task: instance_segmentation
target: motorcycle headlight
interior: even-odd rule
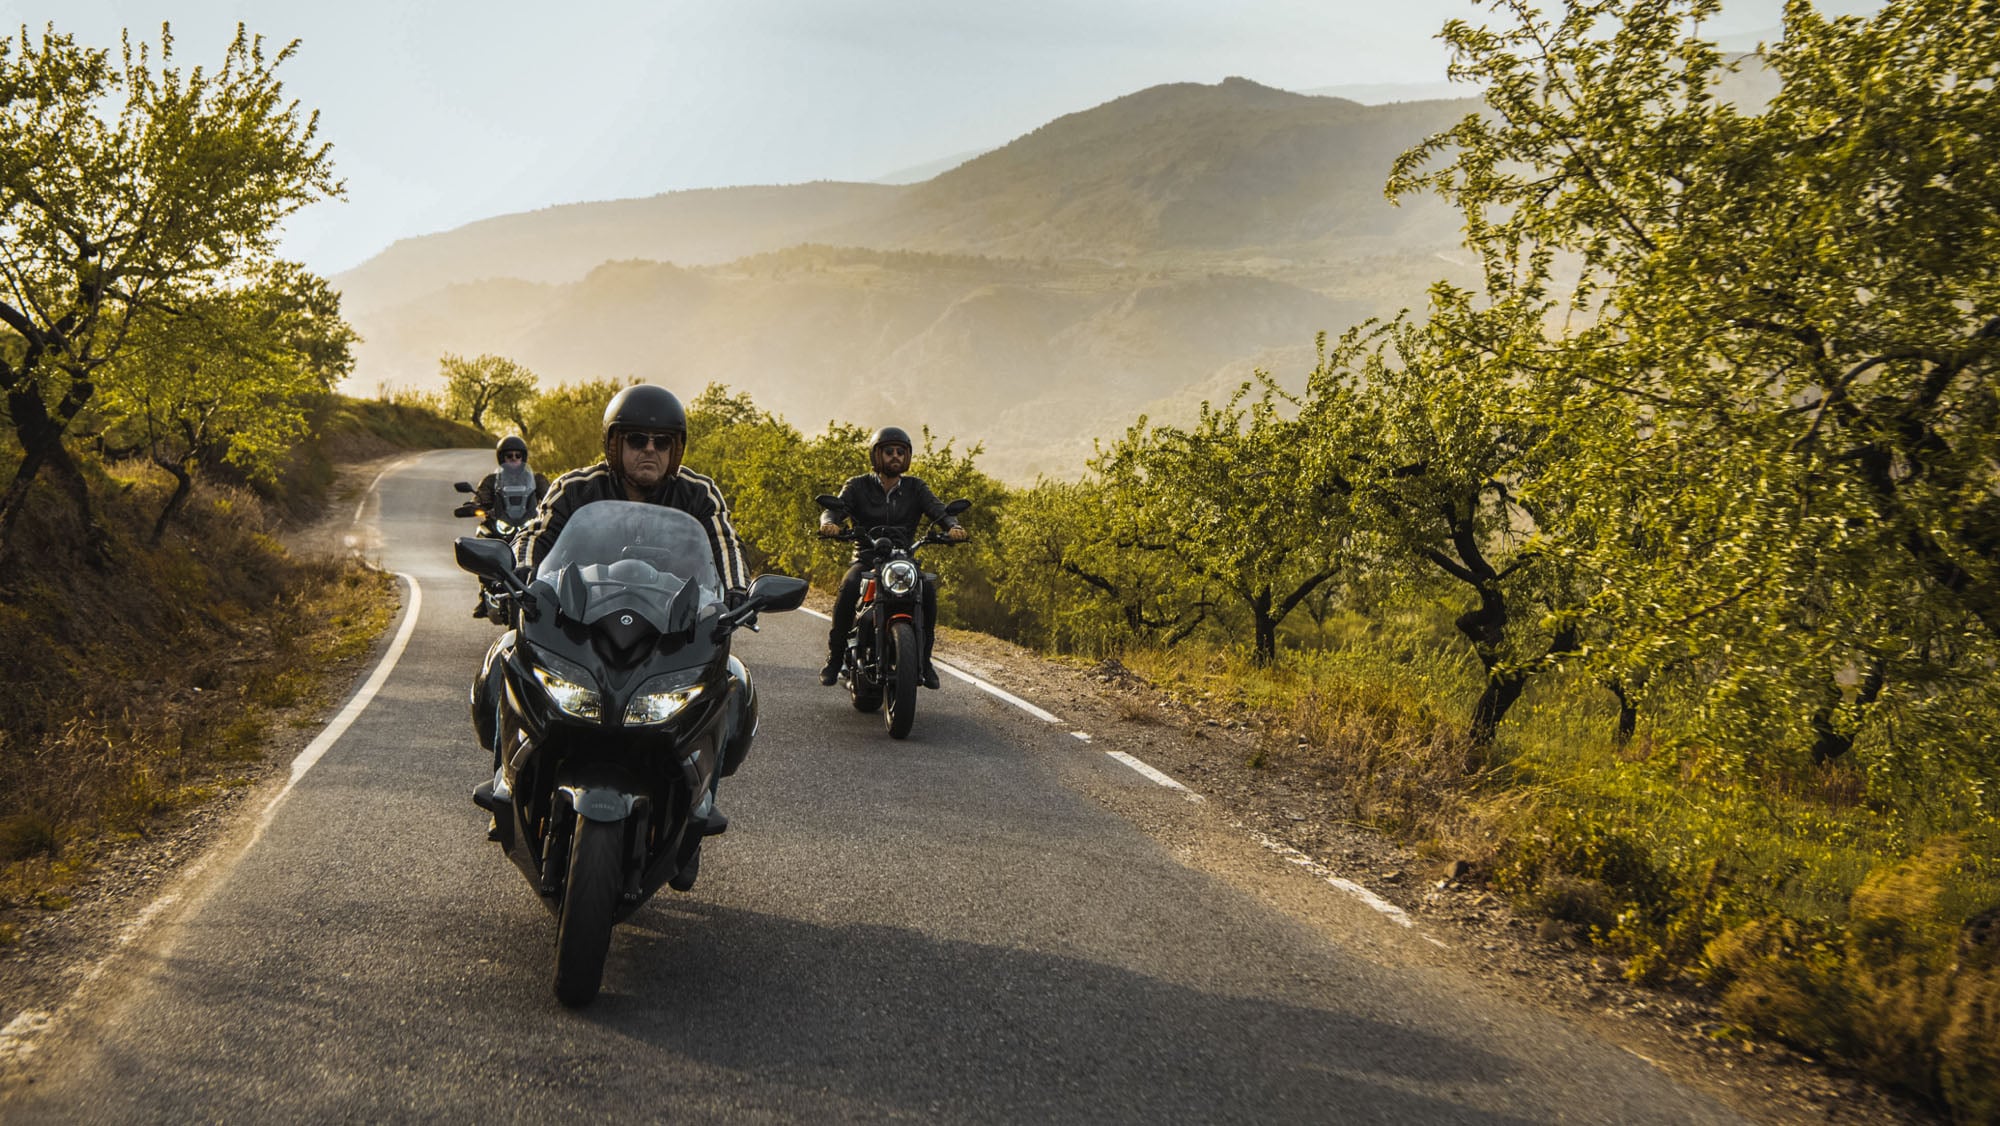
[[[664,723],[687,708],[702,694],[704,687],[699,681],[700,669],[689,669],[656,677],[645,683],[629,704],[624,716],[625,725],[650,725]]]
[[[889,562],[882,570],[882,584],[890,593],[899,595],[908,593],[916,586],[919,570],[911,560],[897,559]]]
[[[504,520],[495,520],[496,530],[502,535],[512,535],[516,529],[514,525]]]
[[[558,672],[538,660],[531,665],[534,674],[558,709],[575,718],[594,721],[602,719],[602,702],[598,691],[578,682],[589,678],[579,670],[564,669]]]

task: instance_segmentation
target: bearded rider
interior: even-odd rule
[[[519,435],[507,435],[496,445],[495,454],[498,469],[482,478],[474,493],[474,504],[491,517],[518,529],[529,521],[549,490],[550,483],[545,476],[528,468],[528,446]],[[477,617],[486,616],[486,606],[483,597],[472,613]]]
[[[895,426],[876,431],[869,454],[873,472],[849,478],[838,496],[855,529],[896,528],[904,534],[906,542],[913,542],[920,518],[926,516],[946,529],[951,541],[964,541],[967,534],[923,480],[906,475],[911,463],[912,443],[908,433]],[[844,577],[832,613],[828,661],[821,671],[821,684],[835,685],[842,665],[847,635],[855,619],[863,575],[874,567],[864,544],[857,543],[850,568]],[[921,630],[923,657],[921,680],[925,687],[936,690],[940,685],[932,663],[936,613],[935,584],[924,584]],[[820,534],[827,538],[840,534],[839,516],[830,511],[822,513]]]
[[[616,500],[658,504],[686,512],[706,528],[728,604],[733,610],[746,599],[749,580],[743,549],[729,518],[729,509],[716,482],[681,463],[689,435],[686,414],[680,399],[662,387],[636,384],[613,396],[603,415],[603,461],[563,474],[554,481],[536,514],[515,541],[516,559],[523,567],[532,569],[548,554],[569,517],[581,506],[597,501]],[[727,818],[712,805],[719,771],[712,780],[706,818],[711,836],[727,827]],[[745,669],[743,697],[753,696]],[[496,769],[495,793],[503,789]]]

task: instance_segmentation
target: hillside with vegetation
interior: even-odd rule
[[[1359,324],[1170,418],[1130,418],[1077,477],[1010,485],[958,431],[930,435],[916,464],[939,494],[972,498],[973,543],[937,559],[946,621],[1141,673],[1162,690],[1264,732],[1249,770],[1279,765],[1341,800],[1350,817],[1465,858],[1464,873],[1598,951],[1632,981],[1701,993],[1729,1016],[1717,1036],[1779,1039],[1911,1093],[1967,1123],[2000,1121],[2000,634],[2000,136],[2000,8],[1898,0],[1871,18],[1824,19],[1798,4],[1766,61],[1772,93],[1753,107],[1714,98],[1728,61],[1685,29],[1703,0],[1617,0],[1565,7],[1549,25],[1449,26],[1458,66],[1488,90],[1486,113],[1459,119],[1394,162],[1392,190],[1444,200],[1466,223],[1475,280],[1432,287],[1422,314]],[[713,386],[694,402],[690,459],[721,481],[761,566],[832,582],[841,555],[807,536],[814,492],[863,464],[870,417],[794,423],[755,394]],[[1028,396],[1065,392],[1031,380],[1064,332],[1044,289],[1086,289],[1074,264],[1014,259],[1007,286],[941,291],[911,320],[958,324]],[[593,458],[595,434],[574,421],[603,387],[575,396],[524,396],[518,415],[541,464]],[[948,277],[957,259],[814,250],[736,262],[735,286],[796,267],[865,271],[889,289],[894,267]],[[1117,305],[1114,323],[1198,321],[1217,291],[1161,284]],[[692,308],[717,309],[715,277],[682,270],[650,281]],[[1284,311],[1284,289],[1251,289],[1246,302]]]
[[[137,130],[125,180],[215,224],[196,236],[105,228],[129,211],[104,203],[50,215],[51,192],[0,195],[22,267],[0,286],[12,484],[0,504],[0,639],[18,676],[0,730],[6,910],[32,910],[95,839],[225,785],[272,711],[310,695],[305,652],[351,648],[384,621],[381,576],[304,570],[275,551],[258,495],[314,475],[280,457],[310,434],[396,432],[435,407],[474,428],[408,438],[444,444],[516,430],[550,473],[600,456],[602,404],[633,375],[689,391],[692,464],[717,477],[758,567],[830,581],[844,568],[840,546],[809,536],[818,493],[864,464],[868,430],[886,420],[921,429],[918,470],[941,495],[972,498],[970,544],[936,558],[946,622],[1139,673],[1162,691],[1261,731],[1245,771],[1283,767],[1339,801],[1348,820],[1421,842],[1640,984],[1699,993],[1728,1015],[1716,1037],[1783,1042],[1921,1098],[1959,1122],[2000,1119],[2000,435],[2000,6],[1893,0],[1872,17],[1830,19],[1794,3],[1750,99],[1726,99],[1730,60],[1690,32],[1713,0],[1611,0],[1446,27],[1458,71],[1486,93],[1479,113],[1440,109],[1378,172],[1412,216],[1427,198],[1453,243],[1435,251],[1397,219],[1353,221],[1320,257],[1271,253],[1328,169],[1288,142],[1328,122],[1378,122],[1353,104],[1238,85],[1147,90],[890,195],[882,213],[838,217],[912,245],[855,247],[802,239],[698,264],[616,256],[575,277],[454,277],[376,312],[365,347],[407,356],[436,390],[377,405],[328,396],[358,353],[336,286],[268,260],[271,217],[326,189],[326,173],[296,118],[267,115],[261,165],[222,146],[227,178],[147,156],[161,134]],[[1154,111],[1196,121],[1210,104],[1228,125],[1203,134],[1235,163],[1196,169],[1201,151],[1139,127]],[[1093,432],[1106,440],[1074,470],[1032,480],[1005,458]],[[20,101],[0,105],[9,151],[47,140]],[[1244,165],[1266,169],[1241,216],[1211,207]],[[34,59],[8,58],[6,78],[52,103]],[[1070,191],[1038,178],[1051,161],[1093,170]],[[50,43],[66,74],[110,67]],[[246,82],[270,71],[238,45]],[[77,253],[75,230],[117,256]],[[174,304],[132,299],[169,282]]]
[[[119,838],[155,832],[178,814],[244,784],[281,717],[322,703],[340,659],[367,651],[396,606],[392,580],[354,560],[294,560],[277,540],[286,520],[318,513],[341,463],[395,449],[484,442],[484,435],[421,408],[346,399],[332,390],[352,370],[355,335],[326,281],[274,255],[274,232],[284,216],[338,188],[310,115],[283,96],[278,70],[290,56],[239,30],[217,66],[182,68],[169,37],[119,54],[50,30],[0,50],[0,244],[0,384],[6,389],[0,456],[8,480],[0,503],[0,763],[0,950],[14,943],[23,914],[63,907],[67,889]]]
[[[354,383],[365,388],[438,389],[440,354],[489,351],[514,357],[554,381],[641,378],[692,391],[709,381],[726,383],[797,419],[876,418],[948,432],[985,445],[993,471],[1023,484],[1041,472],[1075,476],[1096,440],[1113,438],[1135,413],[1181,412],[1258,369],[1297,370],[1314,334],[1415,304],[1449,258],[1472,280],[1450,209],[1418,198],[1396,207],[1381,190],[1396,154],[1477,107],[1462,100],[1377,107],[1274,90],[1240,78],[1153,88],[1063,118],[914,186],[820,184],[681,193],[508,216],[400,244],[335,280],[362,336]]]

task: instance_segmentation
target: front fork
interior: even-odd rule
[[[848,646],[850,668],[854,673],[865,675],[872,684],[885,684],[888,678],[887,651],[893,623],[897,615],[906,615],[913,624],[920,647],[924,634],[922,589],[919,585],[906,603],[899,601],[893,604],[879,600],[857,609],[856,627],[850,630]],[[859,651],[863,616],[867,617],[866,628],[873,639],[866,657]],[[914,658],[921,661],[923,655],[920,651]],[[911,659],[899,653],[898,660]]]

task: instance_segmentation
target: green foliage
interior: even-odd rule
[[[0,543],[10,536],[30,484],[45,464],[58,470],[85,526],[92,526],[87,493],[60,440],[96,392],[96,373],[116,356],[140,321],[216,288],[246,265],[268,259],[279,222],[302,206],[341,189],[332,177],[327,147],[315,140],[317,120],[286,99],[275,71],[293,52],[295,43],[266,59],[262,41],[239,28],[219,68],[182,71],[173,65],[173,39],[163,28],[156,65],[150,45],[127,43],[121,60],[50,29],[36,42],[24,27],[16,39],[0,41],[0,242],[7,246],[7,268],[0,277],[0,376],[22,461],[0,504]]]
[[[1193,618],[1173,584],[1171,573],[1147,566],[1167,561],[1161,553],[1118,553],[1108,546],[1106,514],[1098,484],[1044,479],[1010,497],[999,522],[994,550],[998,599],[1021,620],[1020,640],[1060,651],[1104,655],[1120,651],[1131,640],[1151,639],[1159,629],[1177,627],[1184,618]]]
[[[606,405],[617,392],[635,381],[599,380],[576,384],[565,384],[533,396],[522,408],[521,430],[530,448],[530,466],[552,478],[564,471],[593,464],[604,458],[603,416]]]
[[[1991,121],[2000,107],[2000,7],[1935,0],[1894,2],[1872,19],[1825,19],[1798,3],[1766,61],[1783,85],[1759,114],[1717,102],[1722,56],[1684,30],[1715,5],[1688,0],[1571,4],[1547,20],[1504,6],[1517,25],[1499,32],[1451,24],[1457,71],[1490,84],[1490,114],[1472,117],[1402,161],[1394,190],[1437,189],[1465,212],[1493,294],[1560,293],[1576,322],[1529,375],[1550,419],[1591,421],[1561,453],[1560,488],[1572,503],[1554,549],[1600,581],[1589,610],[1616,643],[1602,655],[1615,674],[1646,682],[1655,704],[1697,708],[1709,735],[1760,759],[1787,745],[1824,762],[1848,753],[1906,707],[1926,713],[1937,754],[1970,738],[1941,717],[1986,708],[2000,627],[2000,409],[1992,379],[2000,358],[2000,189]],[[1559,255],[1579,268],[1558,276]]]
[[[512,423],[526,435],[529,431],[529,404],[534,400],[537,380],[533,372],[506,357],[486,353],[470,359],[448,353],[440,359],[440,372],[444,379],[444,400],[447,411],[454,417],[465,417],[475,428],[486,429],[486,412],[491,411]]]
[[[339,298],[324,281],[288,263],[266,269],[242,288],[198,294],[168,314],[141,319],[120,355],[103,369],[95,407],[107,427],[102,441],[113,447],[134,449],[177,478],[178,486],[154,523],[154,543],[187,497],[196,467],[226,463],[253,480],[272,481],[290,449],[307,430],[310,406],[353,367],[349,348],[356,336],[339,315]]]
[[[810,444],[785,420],[755,407],[747,394],[732,395],[722,385],[709,385],[689,406],[689,446],[686,456],[690,466],[715,479],[730,504],[732,522],[747,548],[753,570],[769,570],[825,582],[829,579],[824,558],[811,534],[817,511],[811,497],[818,489],[811,483],[826,471],[821,444]]]
[[[1569,572],[1549,557],[1540,536],[1558,530],[1573,503],[1553,469],[1560,452],[1580,439],[1583,423],[1553,420],[1542,410],[1533,381],[1521,377],[1541,364],[1543,301],[1519,294],[1477,309],[1470,295],[1441,284],[1434,289],[1429,319],[1418,325],[1401,319],[1378,330],[1355,329],[1344,336],[1311,375],[1305,421],[1328,479],[1346,502],[1346,514],[1374,565],[1376,582],[1451,584],[1453,600],[1470,593],[1474,602],[1455,622],[1489,676],[1469,733],[1475,746],[1491,746],[1498,726],[1535,672],[1580,647]]]
[[[1965,840],[1947,836],[1907,860],[1884,864],[1869,874],[1853,892],[1844,926],[1813,928],[1773,916],[1752,920],[1719,935],[1706,948],[1709,979],[1722,987],[1725,1011],[1754,1030],[1839,1055],[1856,1066],[1927,1097],[1947,1097],[1963,1121],[1982,1121],[2000,1095],[1991,1040],[1974,1044],[1967,1034],[2000,1029],[2000,1014],[1991,1010],[1997,959],[1990,934],[1956,924],[1966,913],[1962,896],[1972,862]]]
[[[850,545],[818,539],[819,508],[815,496],[838,492],[848,478],[867,470],[870,431],[849,423],[830,423],[824,432],[808,440],[784,419],[757,408],[748,396],[711,384],[689,406],[689,464],[717,481],[731,506],[732,520],[751,557],[752,567],[809,578],[825,587],[835,584],[846,570]],[[964,547],[926,552],[925,566],[940,573],[939,616],[943,622],[991,627],[999,620],[989,576],[989,548],[976,537]],[[939,444],[926,428],[910,472],[923,478],[942,499],[973,499],[974,507],[963,519],[971,528],[996,518],[1005,498],[1005,489],[976,468],[977,447],[960,455],[949,440]]]
[[[1181,590],[1201,589],[1235,604],[1249,618],[1251,650],[1261,663],[1277,660],[1277,628],[1302,600],[1338,575],[1348,533],[1338,483],[1312,451],[1310,422],[1286,413],[1297,408],[1267,375],[1259,372],[1260,396],[1245,407],[1251,384],[1244,384],[1224,407],[1203,403],[1198,422],[1190,429],[1139,422],[1092,463],[1103,503],[1104,538],[1096,546],[1117,554],[1160,554]],[[1111,595],[1109,581],[1095,588]]]

